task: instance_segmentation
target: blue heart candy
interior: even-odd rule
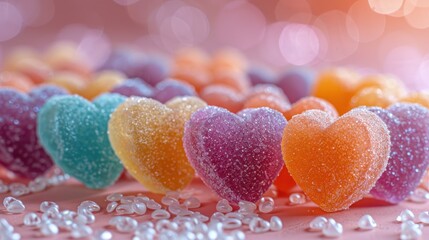
[[[85,184],[87,187],[97,189],[106,187],[114,183],[118,178],[123,170],[123,166],[111,147],[108,137],[107,130],[108,122],[110,115],[126,98],[117,94],[104,94],[97,98],[92,103],[77,95],[56,97],[49,100],[42,108],[39,112],[37,130],[38,136],[42,145],[55,162],[63,171]]]

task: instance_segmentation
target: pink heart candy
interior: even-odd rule
[[[53,96],[66,94],[65,90],[52,86],[42,86],[31,91],[28,95],[9,89],[0,89],[0,164],[10,171],[23,178],[33,179],[43,174],[51,168],[53,164],[52,160],[39,143],[36,133],[36,126],[37,114],[46,101]]]
[[[202,180],[220,196],[234,203],[244,200],[254,202],[258,201],[275,180],[284,164],[281,152],[282,133],[287,122],[281,113],[268,108],[246,109],[236,114],[236,115],[222,108],[209,106],[195,112],[185,126],[184,139],[184,146],[186,154],[190,162]]]
[[[369,110],[377,114],[386,124],[390,132],[391,138],[391,150],[388,164],[385,171],[377,182],[371,193],[375,197],[393,203],[399,203],[407,197],[415,190],[423,176],[429,164],[429,110],[417,104],[411,104],[399,103],[393,105],[386,110],[376,107],[369,108]]]

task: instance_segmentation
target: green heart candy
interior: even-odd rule
[[[81,97],[76,95],[72,96],[63,96],[51,98],[41,109],[38,115],[37,124],[37,133],[41,144],[59,167],[65,172],[78,180],[90,188],[97,189],[106,187],[113,184],[119,177],[123,170],[122,164],[114,152],[110,144],[107,132],[108,122],[111,114],[126,98],[117,94],[104,94],[97,98],[92,103]]]

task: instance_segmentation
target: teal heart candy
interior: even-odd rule
[[[108,122],[110,115],[126,98],[117,94],[104,94],[97,98],[92,103],[77,95],[71,96],[64,96],[51,98],[41,109],[38,115],[37,132],[40,141],[42,145],[58,166],[65,172],[78,180],[90,188],[97,189],[106,187],[114,183],[118,178],[123,170],[123,166],[110,145],[107,132]]]

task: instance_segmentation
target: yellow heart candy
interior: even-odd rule
[[[156,193],[164,193],[171,190],[180,190],[187,186],[194,176],[194,170],[188,161],[183,146],[182,141],[185,123],[195,111],[206,106],[206,103],[195,97],[185,97],[175,98],[166,103],[165,105],[153,99],[132,97],[127,100],[122,104],[112,113],[108,129],[110,142],[115,152],[131,175],[149,190]]]

